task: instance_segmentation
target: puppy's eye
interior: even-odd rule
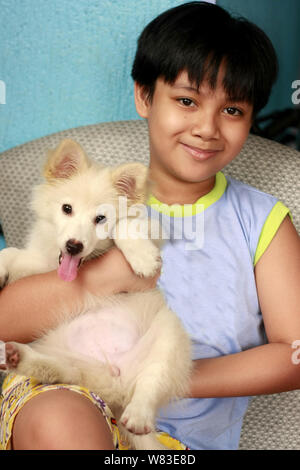
[[[62,211],[66,214],[70,215],[72,212],[72,206],[68,204],[63,204],[62,207]]]
[[[95,224],[101,224],[105,223],[107,219],[106,220],[106,216],[102,215],[99,215],[95,217]]]

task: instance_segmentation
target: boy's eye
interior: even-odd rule
[[[192,100],[188,98],[179,98],[178,101],[179,102],[184,106],[186,107],[190,107],[194,104],[193,100]]]
[[[242,111],[237,108],[233,107],[228,107],[224,109],[225,113],[233,116],[241,116],[243,114]]]

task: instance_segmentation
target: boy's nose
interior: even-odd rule
[[[197,118],[193,124],[192,129],[192,135],[197,137],[201,137],[203,140],[207,140],[219,138],[219,130],[218,123],[216,117],[208,114],[206,114],[199,117]]]

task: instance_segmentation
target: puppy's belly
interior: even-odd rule
[[[91,357],[105,363],[108,362],[120,366],[126,362],[126,358],[130,352],[134,349],[140,338],[137,327],[132,320],[127,312],[121,309],[113,307],[114,308],[105,308],[92,310],[72,321],[67,328],[67,344],[70,350],[85,356]]]

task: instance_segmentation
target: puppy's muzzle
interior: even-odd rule
[[[83,242],[78,241],[74,239],[71,239],[66,242],[66,249],[69,254],[73,256],[75,256],[79,254],[83,251],[84,247],[82,243]]]

